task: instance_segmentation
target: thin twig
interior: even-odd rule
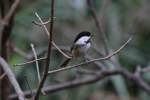
[[[43,57],[41,58],[37,58],[39,59],[29,61],[17,64],[14,64],[14,66],[21,66],[32,63],[36,62],[36,60],[39,61],[47,59],[45,58],[47,57]]]
[[[15,64],[12,66],[22,66],[33,63],[37,60],[34,59],[34,60],[27,61],[22,63]],[[62,50],[69,52],[69,49],[69,48],[68,47],[64,46],[66,47],[63,46],[59,48],[63,49]],[[46,59],[46,57],[40,57],[42,58],[38,58],[37,61],[41,61]],[[51,49],[57,50],[59,49],[53,48]],[[34,57],[29,57],[32,58]],[[65,48],[68,48],[68,49],[67,49]]]
[[[20,86],[17,81],[14,74],[11,70],[10,67],[2,57],[0,57],[0,64],[2,67],[4,71],[7,75],[9,79],[9,80],[13,86],[18,96],[19,100],[25,100],[24,94],[20,87]]]
[[[47,21],[43,22],[43,24],[41,23],[35,22],[37,21],[32,21],[33,24],[40,26],[47,25],[45,24],[51,23],[50,19]],[[54,19],[56,18],[55,16]]]
[[[47,72],[50,74],[62,71],[67,70],[78,67],[84,65],[97,61],[107,60],[108,59],[120,52],[132,39],[131,36],[122,46],[111,54],[110,54],[107,56],[101,58],[93,59],[89,61],[85,62],[75,65],[62,68],[55,70],[54,70]]]
[[[16,53],[22,57],[26,58],[24,59],[29,59],[33,58],[33,55],[29,53],[29,54],[25,52],[11,43],[9,42],[10,45],[9,45],[12,50],[12,51]]]
[[[47,34],[48,38],[50,34],[47,28],[44,24],[44,23],[41,18],[36,12],[35,14],[36,16],[39,20],[42,25],[43,29],[44,27],[45,33]]]
[[[39,84],[41,80],[40,74],[39,67],[39,66],[37,58],[37,56],[34,46],[34,44],[30,44],[31,47],[34,55],[36,66],[37,73],[38,79]]]
[[[69,59],[72,58],[72,57],[63,52],[55,43],[56,42],[52,41],[53,46],[65,57]]]
[[[44,24],[39,23],[35,21],[32,21],[33,24],[40,26],[45,25],[51,22],[49,20],[45,22],[42,23]]]
[[[40,85],[41,79],[40,74],[38,61],[37,58],[37,53],[36,52],[33,44],[31,44],[31,46],[35,59],[36,66],[38,78],[39,83]],[[47,95],[46,94],[42,89],[41,92],[43,95]]]
[[[47,34],[48,38],[50,34],[47,28],[44,24],[44,23],[40,17],[36,12],[35,14],[36,16],[39,20],[41,24],[45,31],[45,33]],[[52,45],[65,57],[68,58],[72,58],[66,54],[56,45],[54,41],[52,41]]]
[[[69,59],[73,57],[69,56],[62,51],[52,40],[52,43],[57,50],[63,55],[67,58]],[[28,64],[33,63],[37,60],[32,60],[30,61],[29,61],[17,64],[14,64],[14,66],[22,66]],[[43,58],[38,58],[37,61],[44,60],[47,58],[45,57],[41,57]]]
[[[53,31],[53,21],[54,17],[53,19],[54,15],[54,0],[51,0],[51,17],[50,30],[49,29],[50,32],[49,37],[48,48],[47,52],[48,50],[47,55],[46,59],[47,57],[45,65],[44,74],[38,88],[36,94],[34,98],[34,100],[38,100],[39,98],[40,93],[46,79],[48,75],[48,73],[50,62],[51,58],[50,60],[51,54],[52,43]],[[36,15],[38,15],[37,12]]]

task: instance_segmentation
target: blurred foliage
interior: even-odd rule
[[[133,72],[137,65],[141,65],[143,67],[149,66],[150,60],[150,8],[150,4],[149,0],[93,0],[95,9],[100,21],[100,15],[101,17],[103,28],[107,36],[109,41],[109,45],[112,50],[116,49],[122,45],[127,38],[132,34],[130,33],[135,33],[134,37],[131,43],[117,56],[119,60],[120,65]],[[89,52],[89,53],[93,58],[100,54],[95,53],[97,47],[101,51],[103,51],[103,47],[100,39],[100,35],[97,31],[95,24],[87,8],[86,0],[55,0],[55,16],[56,18],[54,24],[54,40],[58,45],[66,47],[71,46],[76,34],[84,30],[91,31],[94,35],[93,41],[93,46]],[[12,44],[19,48],[27,53],[32,53],[30,46],[30,42],[31,43],[35,44],[35,48],[38,53],[46,51],[47,45],[47,37],[42,28],[33,24],[32,21],[37,21],[38,19],[36,18],[34,13],[37,12],[41,16],[44,21],[48,21],[50,14],[50,0],[21,0],[21,3],[15,17],[15,21],[13,29],[11,36],[11,40]],[[113,85],[109,79],[104,79],[106,80],[97,83],[85,86],[53,93],[46,97],[42,96],[40,100],[49,100],[50,97],[53,100],[118,100],[120,99],[119,95],[116,91],[117,86]],[[22,88],[25,90],[29,90],[25,81],[22,77],[26,75],[28,79],[32,88],[36,88],[38,84],[37,77],[35,70],[35,64],[29,64],[22,67],[20,66],[14,67],[12,68],[16,74],[18,78]],[[130,100],[147,100],[150,96],[137,87],[135,83],[129,82],[125,82],[127,85],[130,96]],[[50,81],[63,81],[74,78],[77,70],[71,70],[69,71],[63,72],[56,75],[52,75],[46,82],[46,84],[50,84]],[[57,69],[62,61],[64,61],[64,57],[57,51],[53,50],[52,55],[51,69]],[[10,57],[10,63],[13,65],[22,62],[29,61],[16,53],[12,53]],[[43,61],[39,62],[42,71],[43,65]],[[150,74],[146,73],[148,74],[142,76],[146,78],[150,77]],[[37,57],[42,57],[45,55],[43,54]],[[73,61],[73,63],[78,63],[78,61]],[[49,28],[49,25],[46,26]]]

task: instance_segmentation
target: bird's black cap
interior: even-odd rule
[[[91,33],[87,31],[83,31],[79,33],[76,37],[74,41],[74,43],[80,38],[84,36],[91,36]]]

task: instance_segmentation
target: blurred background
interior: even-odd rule
[[[133,39],[124,50],[121,51],[118,55],[113,58],[120,66],[125,68],[130,71],[133,72],[137,66],[146,67],[150,66],[150,4],[150,0],[91,0],[97,16],[99,21],[106,36],[108,40],[109,51],[112,52],[118,48],[134,33]],[[50,12],[50,0],[21,0],[19,8],[15,16],[15,20],[10,39],[11,43],[13,47],[22,51],[25,53],[25,57],[15,52],[10,52],[9,62],[13,67],[12,68],[16,75],[24,91],[29,89],[23,77],[26,76],[28,80],[31,87],[35,89],[38,85],[37,74],[35,70],[35,63],[29,64],[22,66],[14,66],[13,65],[33,59],[32,50],[29,43],[33,43],[38,54],[38,58],[44,57],[45,53],[47,49],[48,41],[47,36],[42,28],[32,23],[32,21],[38,21],[34,13],[37,12],[41,18],[45,21],[49,20]],[[93,18],[88,8],[87,1],[85,0],[55,0],[55,12],[54,31],[54,35],[53,39],[60,48],[68,50],[72,43],[76,35],[80,32],[85,30],[91,32],[94,36],[92,40],[92,48],[89,50],[88,55],[93,58],[102,57],[101,53],[105,53],[104,45],[102,41],[102,35],[98,31]],[[119,76],[115,76],[92,84],[79,87],[58,92],[48,94],[48,96],[41,96],[39,100],[104,100],[149,100],[150,96],[145,92],[138,87],[135,83],[127,80]],[[45,84],[53,84],[57,81],[61,82],[73,79],[76,75],[76,69],[71,70],[52,75],[50,75]],[[59,68],[60,62],[63,62],[65,58],[60,54],[57,50],[53,49],[52,54],[52,58],[50,70]],[[150,82],[150,73],[143,73],[143,78],[148,82]],[[101,63],[103,65],[108,68],[112,68],[115,66],[106,61]],[[73,60],[70,65],[78,63],[81,61]],[[41,71],[43,66],[43,61],[39,61]],[[92,69],[89,64],[89,68]],[[49,25],[46,26],[49,28]]]

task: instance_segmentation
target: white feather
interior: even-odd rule
[[[78,40],[77,40],[75,44],[77,45],[81,45],[80,50],[81,53],[86,53],[89,48],[90,48],[91,44],[89,41],[87,44],[87,40],[88,42],[91,37],[89,36],[84,36],[82,37]]]
[[[77,46],[78,45],[82,45],[87,44],[86,42],[91,38],[88,36],[84,36],[82,37],[76,41]]]

